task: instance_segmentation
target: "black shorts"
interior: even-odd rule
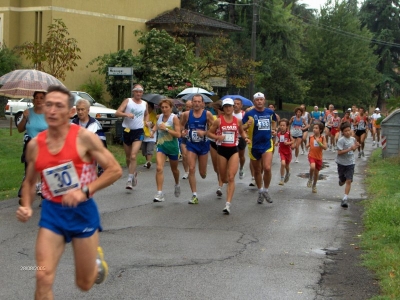
[[[233,147],[218,146],[217,153],[218,151],[218,155],[222,156],[228,160],[230,159],[230,157],[236,153],[238,153],[238,148],[237,146]]]
[[[125,131],[125,129],[124,127],[123,134],[123,143],[127,145],[127,146],[131,146],[133,142],[139,141],[143,141],[144,137],[144,131],[142,128],[138,129],[131,130],[128,132]]]
[[[351,180],[352,183],[353,179],[355,165],[344,165],[338,164],[337,171],[338,169],[339,181],[343,183],[344,182],[347,180]]]
[[[365,131],[367,130],[356,130],[355,135],[356,133],[356,136],[360,137],[367,132]]]
[[[238,144],[238,149],[241,150],[245,150],[245,149],[247,145],[246,140],[241,137],[239,137]]]
[[[217,150],[218,148],[218,146],[215,141],[211,141],[210,139],[210,145],[213,149]]]

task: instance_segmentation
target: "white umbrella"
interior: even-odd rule
[[[187,88],[178,94],[177,97],[180,97],[187,94],[203,94],[211,96],[215,93],[213,93],[208,91],[204,89],[197,87],[190,87],[192,88]]]

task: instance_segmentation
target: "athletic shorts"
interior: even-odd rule
[[[153,155],[155,146],[155,142],[150,141],[150,142],[143,141],[141,147],[142,155],[144,156],[149,155]]]
[[[210,146],[217,151],[218,147],[218,146],[215,141],[211,141],[210,139],[209,143],[210,141]]]
[[[355,132],[356,136],[360,137],[364,134],[366,134],[366,130],[356,130]]]
[[[322,168],[322,162],[323,164],[322,160],[319,160],[309,156],[308,159],[310,164],[315,163],[315,166],[316,170],[320,171]]]
[[[187,143],[187,138],[185,137],[183,137],[178,140],[180,140],[180,144],[182,144],[186,145]]]
[[[274,146],[272,139],[265,145],[265,148],[259,149],[255,149],[252,147],[250,148],[249,146],[249,156],[251,160],[257,160],[261,159],[263,154],[269,152],[273,152]]]
[[[218,146],[218,151],[217,149],[218,155],[219,155],[227,159],[228,161],[231,157],[231,156],[238,152],[239,150],[237,146],[233,147]]]
[[[144,137],[144,131],[142,128],[138,129],[131,130],[128,132],[124,131],[126,130],[126,127],[123,131],[123,135],[122,140],[123,138],[123,143],[127,145],[127,146],[131,146],[133,142],[139,141],[143,141]]]
[[[238,149],[241,150],[245,150],[247,144],[245,140],[246,139],[244,139],[241,137],[239,137],[238,142]]]
[[[331,133],[332,135],[336,135],[336,133],[340,132],[339,128],[335,127],[332,127],[331,129]]]
[[[285,161],[286,164],[290,164],[290,163],[292,159],[292,152],[288,152],[290,153],[279,153],[280,157],[281,162],[282,161]]]
[[[187,145],[187,150],[192,152],[196,154],[197,155],[206,155],[210,150],[210,141],[195,142],[195,143],[188,141],[187,142],[186,147]]]
[[[352,183],[353,179],[355,165],[344,165],[338,164],[337,167],[339,178],[340,182],[344,182],[347,180],[351,180]]]
[[[53,202],[45,199],[42,201],[41,216],[39,223],[40,227],[45,228],[59,235],[64,236],[65,242],[68,243],[74,238],[86,238],[92,236],[97,230],[102,231],[102,228],[100,224],[100,217],[97,206],[94,200],[91,198],[86,201],[81,203],[76,207],[68,207],[64,206],[60,203]]]
[[[180,155],[170,154],[168,154],[164,151],[161,149],[157,147],[157,152],[163,153],[165,155],[171,160],[173,161],[178,160],[178,156]]]

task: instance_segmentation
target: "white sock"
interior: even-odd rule
[[[259,193],[261,193],[265,190],[262,188],[261,188],[259,189]]]
[[[158,191],[158,194],[162,194],[162,191]]]
[[[193,192],[193,195],[197,197],[197,192]]]
[[[344,195],[343,200],[347,200],[348,199],[347,196],[349,195],[345,194]]]
[[[226,206],[230,207],[231,203],[230,202],[226,202]]]
[[[132,180],[134,176],[133,174],[129,174],[128,176],[128,180]]]

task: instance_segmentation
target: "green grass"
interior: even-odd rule
[[[10,137],[10,129],[0,129],[0,179],[0,199],[6,199],[13,198],[17,197],[17,193],[23,176],[24,168],[24,164],[19,161],[22,153],[23,139],[23,134],[20,133],[14,128]]]
[[[24,164],[19,161],[22,153],[23,141],[23,134],[19,132],[14,128],[10,137],[10,129],[0,129],[0,195],[0,201],[5,199],[16,198],[24,172]],[[108,148],[113,154],[122,167],[126,166],[124,149],[122,145],[108,145]],[[137,163],[139,167],[143,165],[147,161],[140,153],[137,159]],[[155,160],[155,154],[153,157],[153,163]]]
[[[377,149],[373,154],[369,161],[368,169],[366,179],[366,183],[369,200],[365,200],[365,207],[364,224],[366,229],[362,237],[362,245],[366,252],[363,256],[364,261],[364,265],[372,269],[376,274],[380,281],[382,295],[372,299],[400,299],[400,191],[398,187],[400,180],[400,157],[385,159],[380,158],[381,149]]]

